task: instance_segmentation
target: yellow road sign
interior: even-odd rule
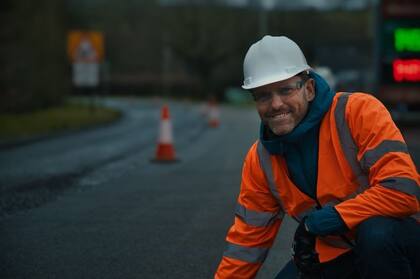
[[[90,31],[85,31],[73,30],[75,31],[70,31],[68,35],[67,52],[69,59],[72,63],[78,62],[93,63],[98,63],[104,60],[104,41],[102,32]]]

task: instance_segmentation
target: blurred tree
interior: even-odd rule
[[[65,52],[66,43],[65,30],[65,9],[62,1],[48,0],[31,1],[17,0],[3,0],[0,12],[0,36],[1,40],[0,51],[0,59],[2,67],[0,71],[1,84],[0,91],[0,112],[20,112],[49,106],[60,103],[68,91],[68,79]]]
[[[202,98],[210,94],[222,95],[225,87],[242,85],[242,62],[249,45],[260,38],[260,20],[258,10],[251,8],[229,7],[217,4],[221,1],[198,1],[182,1],[184,4],[175,4],[171,1],[146,0],[142,1],[128,0],[124,1],[104,0],[68,0],[69,24],[72,29],[89,29],[103,32],[105,36],[106,56],[110,69],[110,76],[112,92],[144,95],[153,93],[184,97],[188,96]],[[274,35],[286,35],[298,41],[305,51],[310,61],[321,52],[333,52],[334,58],[327,61],[316,61],[320,63],[334,63],[342,67],[355,67],[366,68],[370,51],[371,35],[368,28],[370,20],[368,11],[341,11],[321,12],[313,10],[295,11],[269,10],[265,15],[267,33]],[[353,56],[341,55],[343,48],[350,47],[356,49],[356,60]],[[357,64],[354,60],[364,61]],[[160,5],[161,1],[167,4]]]
[[[177,8],[167,8],[164,12],[164,17],[163,44],[171,48],[178,59],[180,59],[185,66],[187,73],[191,78],[199,81],[199,90],[203,96],[214,95],[220,98],[222,97],[224,86],[232,80],[232,76],[237,81],[242,74],[241,63],[248,43],[256,39],[258,32],[258,27],[255,23],[257,16],[251,11],[243,9],[240,10],[236,9],[214,6],[210,7],[191,5]],[[246,33],[241,31],[246,29]]]

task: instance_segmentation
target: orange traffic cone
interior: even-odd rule
[[[161,112],[161,118],[159,136],[155,159],[152,161],[165,162],[171,162],[176,161],[175,155],[175,151],[173,146],[172,125],[170,120],[169,109],[167,105],[163,105]]]
[[[213,128],[215,128],[219,127],[220,123],[220,111],[216,101],[212,100],[210,100],[208,106],[208,125]]]

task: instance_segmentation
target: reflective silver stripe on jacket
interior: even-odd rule
[[[231,243],[228,243],[227,247],[223,255],[224,256],[235,259],[251,263],[263,263],[267,256],[269,251],[269,248],[261,247],[248,247],[235,244]]]
[[[262,141],[258,141],[257,151],[258,153],[260,164],[267,181],[269,185],[270,190],[273,195],[277,200],[281,209],[284,215],[285,209],[281,200],[281,198],[276,186],[276,184],[274,180],[274,176],[272,170],[272,166],[271,162],[270,155],[266,149],[264,147],[261,142]]]
[[[380,185],[387,188],[397,190],[404,193],[415,196],[420,203],[420,188],[416,181],[412,179],[403,177],[391,177],[383,180],[379,182]]]
[[[359,183],[359,188],[356,193],[353,193],[346,197],[346,199],[352,198],[367,189],[369,185],[369,181],[363,170],[368,172],[370,167],[374,165],[380,158],[389,152],[401,152],[408,153],[407,146],[402,142],[398,141],[386,140],[373,149],[365,152],[359,164],[357,159],[358,149],[353,140],[346,120],[345,119],[345,111],[350,93],[342,93],[338,98],[337,105],[334,114],[339,135],[341,146],[347,160],[351,167],[353,172],[356,176]],[[412,179],[401,177],[390,177],[378,183],[384,187],[385,187],[403,192],[415,196],[419,201],[420,191],[417,183]],[[411,216],[419,221],[419,213]]]
[[[281,218],[285,215],[284,214],[280,215],[277,213],[265,212],[261,212],[252,210],[245,207],[239,203],[237,203],[236,210],[235,214],[244,222],[249,225],[255,226],[258,227],[266,227],[270,225],[274,222],[275,222],[277,218]]]
[[[362,158],[361,157],[360,163],[362,167],[365,171],[369,171],[370,168],[381,158],[385,155],[390,152],[397,152],[408,153],[407,145],[403,142],[394,140],[385,140],[382,142],[376,147],[370,150],[366,151]]]
[[[280,214],[280,218],[282,218],[286,212],[281,200],[281,197],[277,189],[272,170],[272,163],[270,158],[270,154],[268,152],[262,144],[260,140],[258,143],[257,150],[261,167],[268,183],[270,190],[272,194],[277,200],[280,206],[281,210]],[[316,209],[316,204],[314,206],[302,212],[298,216],[294,216],[299,223],[306,215],[307,215],[311,212]]]
[[[363,171],[359,162],[357,158],[358,150],[357,146],[354,142],[347,122],[345,118],[345,113],[346,107],[350,93],[342,93],[338,98],[337,104],[334,113],[336,124],[336,126],[341,145],[341,148],[345,155],[346,159],[350,166],[353,172],[357,179],[359,186],[359,192],[365,191],[369,185],[369,181],[367,176]]]

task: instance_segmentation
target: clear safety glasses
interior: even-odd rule
[[[308,79],[304,80],[301,80],[286,86],[282,86],[274,90],[269,92],[264,91],[258,92],[252,92],[252,97],[253,95],[254,101],[258,104],[266,104],[271,103],[272,100],[274,95],[275,94],[282,98],[282,99],[286,99],[294,95],[302,88],[307,80]]]

